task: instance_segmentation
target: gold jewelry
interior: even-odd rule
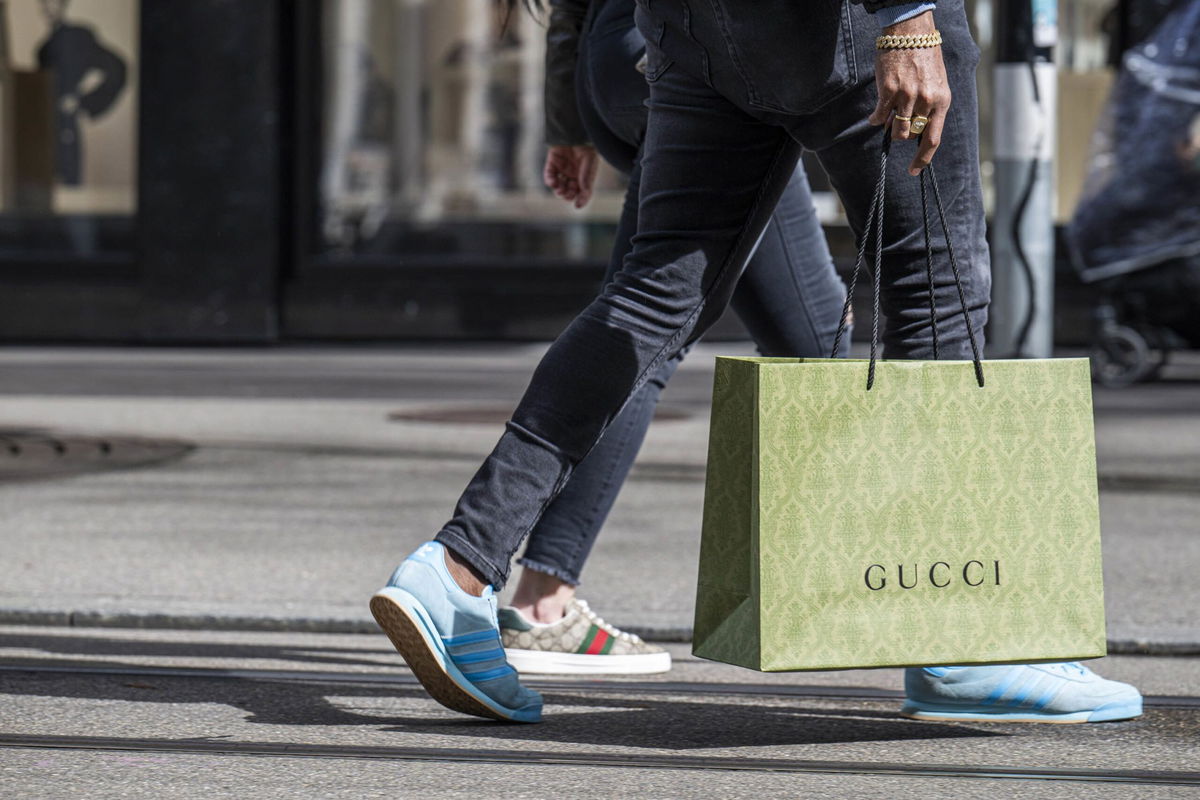
[[[935,30],[932,34],[912,35],[881,35],[876,40],[876,48],[880,50],[901,49],[913,49],[930,48],[940,46],[943,42],[940,32]]]
[[[913,119],[909,116],[903,116],[896,114],[893,119],[902,121],[909,122]]]
[[[929,121],[928,117],[921,115],[915,115],[910,124],[910,131],[915,134],[920,134],[925,128]]]

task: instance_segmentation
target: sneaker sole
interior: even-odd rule
[[[1053,724],[1077,724],[1128,720],[1142,715],[1142,701],[1136,701],[1121,701],[1101,706],[1093,710],[1059,714],[1024,711],[1000,711],[995,709],[951,707],[906,702],[900,711],[901,715],[912,719],[934,721],[1011,722]]]
[[[447,708],[470,715],[509,722],[540,722],[540,709],[508,709],[484,698],[457,669],[440,646],[440,640],[417,600],[408,593],[394,587],[388,587],[372,597],[369,607],[376,621],[431,697]]]
[[[521,674],[622,675],[663,673],[671,670],[671,656],[668,652],[627,655],[597,655],[505,648],[507,661]]]

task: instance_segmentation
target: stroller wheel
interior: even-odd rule
[[[1154,381],[1161,380],[1163,371],[1170,361],[1171,350],[1165,346],[1156,351],[1156,355],[1154,363],[1150,366],[1146,380]]]
[[[1154,371],[1157,365],[1151,355],[1147,340],[1137,331],[1126,326],[1110,324],[1101,329],[1098,341],[1092,352],[1091,360],[1093,379],[1105,387],[1116,388],[1128,386],[1141,380]]]

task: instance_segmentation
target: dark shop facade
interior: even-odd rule
[[[605,168],[594,200],[583,212],[569,208],[541,187],[543,27],[527,14],[515,14],[506,26],[493,0],[0,0],[0,342],[202,344],[439,339],[545,339],[554,337],[598,288],[625,188],[619,176]],[[1062,126],[1100,106],[1108,81],[1097,20],[1112,0],[1061,1],[1063,101],[1081,108],[1059,107]],[[819,209],[839,259],[853,249],[838,203],[812,168]],[[1060,167],[1059,214],[1068,213],[1071,200],[1072,162]],[[986,53],[990,2],[969,4]],[[987,152],[989,120],[981,122]],[[986,63],[981,88],[987,106]]]

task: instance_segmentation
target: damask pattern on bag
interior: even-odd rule
[[[1104,655],[1105,646],[1097,487],[1089,369],[1085,359],[989,361],[987,387],[978,388],[970,362],[880,362],[874,389],[863,391],[861,362],[782,359],[719,359],[714,398],[695,638],[697,655],[768,670],[1066,660]]]

